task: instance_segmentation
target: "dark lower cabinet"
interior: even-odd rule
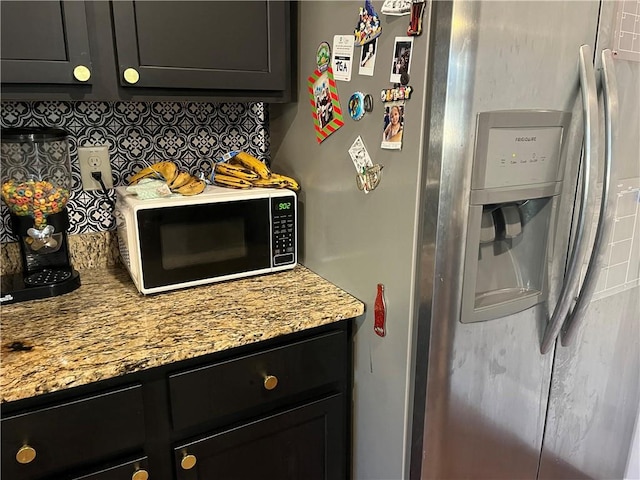
[[[21,414],[3,416],[1,423],[1,460],[2,478],[21,480],[53,477],[64,478],[68,469],[89,467],[94,463],[123,456],[142,449],[145,438],[145,428],[141,384],[124,388],[102,392],[43,408],[37,408]]]
[[[15,480],[196,480],[230,479],[299,480],[344,480],[350,477],[350,421],[352,356],[350,319],[333,324],[225,351],[50,394],[1,405],[1,478]]]
[[[113,466],[103,468],[97,471],[87,474],[82,474],[79,476],[74,476],[72,480],[147,480],[150,478],[149,474],[148,461],[147,457],[142,457]]]
[[[183,480],[223,479],[228,480],[322,480],[345,479],[347,461],[345,444],[346,432],[343,394],[334,396],[273,415],[175,447],[176,479]]]

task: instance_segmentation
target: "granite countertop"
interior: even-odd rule
[[[358,316],[364,312],[364,304],[303,266],[289,271],[163,293],[145,297],[138,293],[126,270],[119,268],[80,270],[82,286],[74,292],[49,299],[1,306],[0,401],[7,402],[28,398],[228,349]]]

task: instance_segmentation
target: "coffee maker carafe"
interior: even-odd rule
[[[2,199],[10,211],[11,228],[19,243],[22,265],[22,273],[2,276],[0,301],[4,304],[56,296],[73,291],[81,285],[78,272],[72,268],[67,235],[69,216],[66,206],[70,195],[72,178],[70,165],[67,132],[58,128],[34,127],[2,129],[1,148],[1,191]]]

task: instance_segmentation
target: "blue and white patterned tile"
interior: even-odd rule
[[[270,144],[268,125],[268,111],[263,103],[236,104],[230,103],[168,102],[75,102],[41,101],[37,102],[1,102],[0,124],[3,128],[30,126],[54,126],[68,130],[72,183],[72,190],[68,205],[71,233],[87,233],[114,229],[112,210],[101,191],[84,192],[82,188],[76,147],[86,145],[109,145],[114,185],[126,185],[129,177],[143,167],[156,161],[168,159],[176,161],[180,167],[194,174],[210,174],[212,160],[231,150],[243,150],[265,161],[269,162]],[[0,242],[12,241],[8,210],[3,203],[0,207]],[[115,200],[115,191],[109,191],[109,199]]]

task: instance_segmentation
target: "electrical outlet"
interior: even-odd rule
[[[107,144],[100,146],[92,146],[78,147],[78,155],[80,166],[83,190],[87,191],[98,190],[102,189],[101,183],[92,177],[92,172],[100,172],[106,189],[113,188],[113,181],[108,148]]]

